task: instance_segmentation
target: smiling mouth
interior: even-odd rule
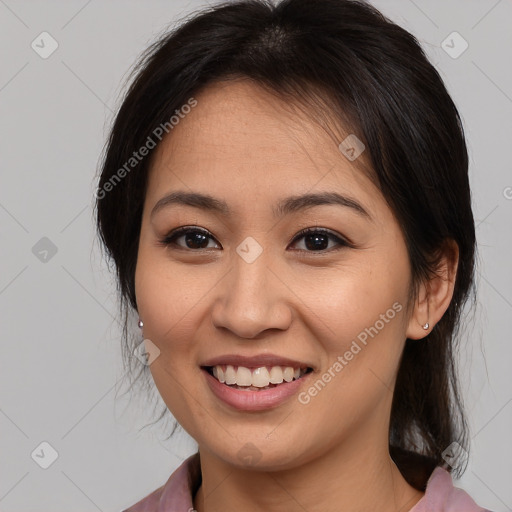
[[[221,383],[231,388],[246,391],[261,391],[277,387],[301,378],[305,375],[313,371],[311,367],[298,368],[279,366],[264,366],[256,368],[249,368],[241,366],[225,365],[218,365],[214,366],[206,366],[201,368]]]

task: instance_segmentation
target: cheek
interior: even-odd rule
[[[392,261],[379,255],[384,253],[380,251],[358,260],[357,264],[340,270],[333,274],[328,286],[320,281],[305,283],[302,292],[308,299],[303,301],[307,306],[310,328],[323,349],[324,356],[320,373],[302,398],[302,403],[308,403],[318,417],[324,417],[325,410],[336,404],[353,418],[347,422],[358,422],[370,416],[373,411],[382,410],[392,397],[391,393],[405,338],[405,319],[408,285],[407,260],[402,252],[395,253]]]
[[[192,348],[190,335],[197,327],[198,317],[202,302],[215,282],[213,276],[209,276],[208,271],[197,266],[180,265],[166,257],[164,251],[157,251],[140,247],[135,279],[137,302],[140,316],[144,322],[144,335],[166,348],[172,346],[173,351],[188,350]]]
[[[301,308],[309,322],[311,329],[329,354],[342,353],[350,346],[351,341],[358,338],[364,343],[366,337],[378,334],[381,339],[400,340],[401,332],[405,327],[403,317],[406,306],[408,285],[407,274],[398,269],[405,268],[396,258],[397,265],[393,266],[386,260],[368,254],[364,257],[359,258],[356,263],[331,271],[322,278],[317,273],[304,273],[301,279],[294,281],[294,290],[306,307]]]
[[[345,283],[346,287],[342,293],[332,294],[331,299],[320,304],[310,317],[316,324],[317,341],[322,344],[324,356],[321,369],[299,398],[300,403],[309,408],[310,416],[323,436],[327,437],[365,423],[372,417],[386,417],[392,396],[393,383],[403,347],[404,320],[405,304],[399,292],[390,285],[386,290],[364,288],[364,284],[349,286]],[[331,414],[333,407],[337,414]]]
[[[144,322],[144,337],[150,339],[158,348],[160,353],[149,368],[158,392],[175,418],[193,436],[198,434],[195,430],[195,420],[191,421],[190,411],[194,411],[194,418],[207,419],[200,416],[205,412],[196,406],[200,396],[196,387],[200,381],[200,370],[197,364],[199,353],[195,334],[200,321],[201,300],[210,286],[198,274],[198,270],[181,268],[167,258],[163,258],[159,252],[140,247],[135,278],[137,302],[139,313]]]

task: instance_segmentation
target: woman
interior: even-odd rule
[[[260,0],[245,0],[218,5],[199,13],[151,47],[138,65],[138,72],[117,115],[106,150],[97,193],[98,233],[116,268],[122,305],[138,314],[144,342],[125,340],[130,365],[141,358],[172,415],[198,443],[198,453],[186,460],[161,487],[127,511],[292,510],[481,511],[468,494],[453,487],[451,475],[463,472],[468,437],[454,370],[453,352],[460,314],[473,285],[475,234],[468,177],[468,159],[461,120],[444,84],[413,36],[366,4],[347,0],[285,0],[275,5]]]

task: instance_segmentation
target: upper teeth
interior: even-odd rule
[[[281,384],[283,381],[290,382],[294,379],[300,378],[307,370],[298,368],[276,366],[270,367],[270,371],[267,367],[260,367],[252,370],[241,366],[235,367],[231,365],[224,366],[218,365],[213,367],[213,374],[221,383],[225,383],[229,385],[265,387],[271,384]]]

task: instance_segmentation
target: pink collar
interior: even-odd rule
[[[464,490],[454,487],[451,474],[446,470],[439,466],[434,469],[434,470],[429,478],[424,495],[409,512],[491,512],[478,506],[468,494]]]

